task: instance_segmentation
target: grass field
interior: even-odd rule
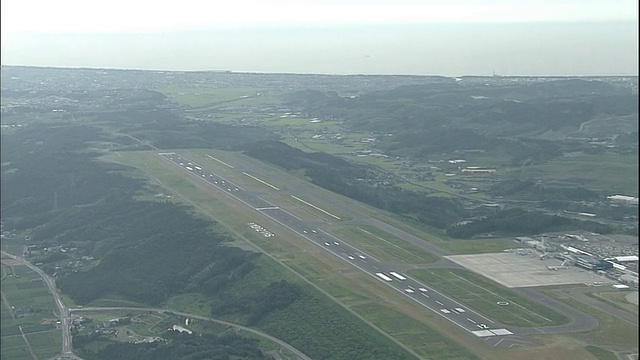
[[[169,100],[185,105],[193,107],[202,107],[211,106],[232,101],[239,101],[254,96],[259,92],[264,92],[264,89],[254,88],[228,88],[224,87],[218,88],[196,87],[163,87],[156,90],[166,95]],[[255,99],[252,98],[250,104],[255,104]]]
[[[612,352],[592,345],[588,345],[586,348],[587,351],[593,355],[599,360],[616,360],[619,358]]]
[[[604,346],[611,349],[620,349],[620,351],[624,351],[638,348],[638,327],[609,315],[582,303],[559,291],[552,289],[543,291],[547,294],[565,303],[596,318],[600,325],[596,330],[588,332],[572,334],[571,337],[575,338],[587,344]]]
[[[165,314],[159,313],[151,313],[149,314],[145,313],[136,315],[128,327],[135,333],[141,336],[159,336],[166,332],[166,327],[161,323],[169,317]]]
[[[57,331],[49,331],[33,333],[26,335],[30,344],[34,350],[35,354],[40,358],[48,358],[56,355],[60,353],[61,345],[61,336],[60,332],[56,330]]]
[[[444,291],[447,295],[491,318],[508,325],[527,327],[550,326],[563,324],[567,321],[565,317],[537,303],[520,296],[510,290],[483,277],[463,269],[436,269],[430,270],[416,269],[408,271],[410,275],[437,289]],[[508,305],[500,305],[497,303],[504,303]]]
[[[612,152],[606,152],[599,155],[579,154],[557,158],[541,165],[514,169],[510,174],[518,175],[522,178],[540,178],[551,181],[556,180],[563,180],[585,185],[594,190],[612,194],[620,194],[638,197],[638,154],[623,155]]]
[[[368,226],[340,225],[335,225],[330,228],[330,232],[345,240],[349,243],[382,261],[385,261],[408,264],[416,264],[433,262],[439,259],[436,256],[409,243],[382,231],[374,227]]]
[[[32,359],[21,333],[25,334],[37,358],[50,358],[61,352],[61,336],[59,331],[52,325],[42,323],[55,318],[54,312],[55,306],[53,298],[37,273],[23,265],[12,265],[15,276],[7,276],[2,279],[2,287],[3,303],[1,309],[1,331],[2,347],[0,351],[3,359]],[[6,266],[3,265],[3,273]]]
[[[608,292],[599,292],[587,293],[587,295],[609,304],[610,305],[619,309],[627,311],[638,316],[638,306],[627,301],[625,297],[630,291],[610,291]]]

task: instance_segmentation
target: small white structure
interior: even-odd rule
[[[612,286],[616,289],[621,290],[625,290],[629,289],[629,286],[621,284],[615,284]]]
[[[629,256],[619,256],[611,258],[605,259],[608,260],[613,260],[617,262],[630,262],[639,261],[639,257],[635,255],[631,255]]]
[[[178,325],[173,325],[172,328],[173,331],[185,332],[189,334],[192,334],[192,331]]]
[[[638,198],[629,196],[621,195],[610,195],[612,196],[607,196],[608,199],[613,201],[616,202],[631,205],[638,205]]]

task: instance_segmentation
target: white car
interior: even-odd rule
[[[338,242],[334,242],[334,245],[338,246],[340,244]]]
[[[326,246],[330,246],[330,243],[326,242],[325,243]]]
[[[403,290],[406,292],[409,293],[414,293],[414,290],[409,288],[407,288]]]
[[[421,288],[418,288],[419,291],[423,292],[427,292],[429,291],[425,288],[419,287]]]

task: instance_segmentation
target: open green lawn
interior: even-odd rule
[[[131,323],[128,327],[135,333],[141,336],[160,336],[166,331],[166,327],[161,324],[168,316],[164,314],[160,313],[143,313],[135,316]],[[182,311],[189,312],[184,310]]]
[[[52,330],[44,332],[32,333],[27,335],[28,340],[37,356],[41,359],[44,359],[53,357],[60,353],[61,349],[61,336],[59,330]]]
[[[172,86],[155,89],[164,94],[172,101],[185,105],[193,107],[203,107],[247,99],[254,96],[260,92],[264,92],[264,89],[256,88],[231,88],[223,87],[219,88],[199,87],[182,87]],[[255,99],[251,98],[249,104],[255,104]]]
[[[474,273],[461,269],[434,269],[430,270],[417,269],[408,271],[410,275],[434,288],[444,292],[449,296],[491,318],[508,325],[526,327],[551,326],[565,323],[567,319],[563,316],[550,309],[516,294],[510,290],[492,281]]]
[[[638,197],[638,153],[623,155],[608,151],[602,154],[593,155],[585,154],[578,154],[561,157],[540,165],[515,169],[510,173],[523,178],[541,178],[548,181],[561,180],[573,182],[598,191],[612,195],[619,194]]]
[[[613,349],[618,348],[622,351],[626,351],[632,349],[637,349],[638,345],[638,327],[602,312],[575,299],[559,291],[552,289],[544,290],[546,294],[566,303],[571,306],[592,316],[598,320],[600,326],[593,331],[573,334],[570,336],[587,344],[598,345]]]
[[[358,248],[382,261],[410,264],[430,263],[439,259],[432,254],[409,243],[384,232],[374,227],[368,226],[342,225],[335,225],[330,228],[330,232],[343,239]]]
[[[593,292],[587,293],[587,295],[607,303],[612,306],[629,312],[638,316],[638,305],[633,304],[626,300],[626,296],[631,292],[629,291],[608,291],[604,292]]]
[[[40,358],[51,358],[60,352],[60,332],[52,325],[40,323],[44,320],[49,320],[55,318],[54,313],[55,306],[53,298],[37,273],[23,265],[14,265],[13,268],[17,276],[7,277],[2,280],[2,294],[13,309],[16,318],[11,317],[11,311],[3,301],[2,308],[1,326],[2,342],[2,358],[12,359],[31,358],[26,345],[20,335],[20,326],[27,337],[36,355]]]

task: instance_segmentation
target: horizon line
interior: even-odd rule
[[[35,65],[0,64],[0,67],[16,67],[46,69],[77,70],[105,70],[128,71],[170,72],[195,73],[201,72],[216,73],[250,74],[263,75],[311,75],[334,76],[396,76],[419,77],[434,77],[453,78],[476,77],[506,78],[527,77],[558,78],[583,77],[599,78],[606,77],[638,77],[638,74],[581,74],[583,75],[572,74],[554,75],[550,74],[542,75],[538,74],[518,75],[504,75],[493,72],[487,75],[477,74],[453,75],[431,74],[413,74],[391,73],[333,73],[311,72],[277,72],[224,69],[194,69],[190,70],[168,69],[134,68],[106,67],[78,66]]]

